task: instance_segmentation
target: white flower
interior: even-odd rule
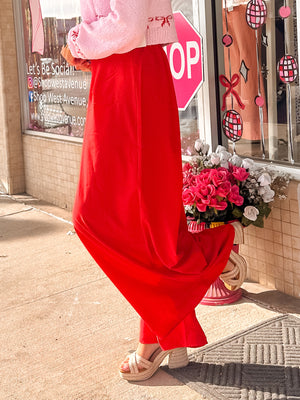
[[[258,188],[258,192],[260,196],[261,194],[261,196],[265,194],[269,189],[270,191],[270,186],[268,185],[264,186],[262,186]]]
[[[227,152],[227,150],[224,146],[218,145],[215,151],[216,154],[217,152],[217,154],[224,151]]]
[[[204,144],[203,147],[203,151],[202,149],[203,154],[207,154],[209,150],[210,146],[209,144]]]
[[[242,161],[242,167],[246,169],[250,169],[248,170],[254,169],[254,161],[252,159],[246,158]]]
[[[232,156],[232,154],[226,151],[222,151],[218,153],[218,154],[220,158],[220,160],[225,162],[229,160]]]
[[[260,184],[260,186],[266,186],[271,184],[272,180],[270,175],[266,172],[265,172],[263,173],[262,173],[258,179],[258,181]]]
[[[237,155],[233,155],[229,160],[230,163],[238,167],[241,167],[242,163],[243,160]]]
[[[266,203],[272,202],[274,200],[275,192],[271,189],[269,185],[262,187],[259,188],[259,193],[262,197],[263,201]]]
[[[201,159],[201,157],[199,156],[194,156],[196,155],[192,156],[191,160],[191,164],[193,165],[197,165],[199,159]]]
[[[272,190],[268,191],[270,192],[265,193],[262,197],[264,202],[267,203],[272,202],[274,200],[275,192]]]
[[[219,165],[220,163],[220,158],[216,153],[212,153],[210,156],[210,160],[213,165]]]
[[[221,161],[220,166],[224,168],[229,169],[229,163],[226,161]]]
[[[259,214],[259,210],[256,207],[252,206],[249,206],[245,207],[243,215],[248,219],[252,221],[256,221]]]
[[[232,154],[226,151],[222,151],[218,153],[218,155],[220,158],[220,163],[221,167],[228,169],[229,167],[228,161],[232,156]]]
[[[204,143],[203,140],[199,139],[198,138],[195,142],[195,145],[194,146],[196,151],[199,152],[203,150]]]

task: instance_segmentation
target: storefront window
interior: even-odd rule
[[[80,21],[80,0],[23,0],[24,44],[27,84],[27,97],[25,111],[26,129],[71,136],[82,137],[84,128],[90,81],[90,74],[76,70],[65,62],[60,53],[62,47],[66,42],[66,35],[70,28]]]
[[[292,164],[300,162],[300,95],[298,67],[298,57],[300,38],[300,28],[297,23],[297,17],[300,10],[299,2],[295,0],[253,0],[249,1],[233,0],[215,0],[218,49],[220,80],[220,101],[221,105],[220,120],[224,135],[224,142],[228,139],[228,145],[239,155]]]
[[[80,0],[21,0],[22,7],[19,7],[23,20],[24,64],[24,74],[26,74],[26,96],[24,93],[24,129],[28,130],[66,136],[83,137],[91,74],[90,73],[78,71],[68,65],[60,54],[61,48],[66,42],[67,33],[71,27],[80,22]],[[195,87],[187,107],[179,110],[182,139],[182,153],[187,156],[193,152],[194,143],[201,133],[205,113],[203,103],[208,102],[203,94],[201,84],[195,81]],[[195,29],[199,31],[200,0],[172,0],[173,11],[180,11]],[[190,72],[198,67],[195,60],[200,64],[207,55],[201,54],[202,59],[197,59],[199,50],[192,46],[189,50],[192,62],[184,67]],[[206,86],[206,81],[204,76],[202,85]],[[178,57],[178,48],[173,54]],[[205,11],[201,10],[203,16]]]
[[[199,138],[199,128],[198,123],[200,116],[199,117],[198,96],[198,92],[196,92],[193,98],[185,110],[179,110],[180,124],[181,131],[182,155],[188,155],[192,154],[194,146],[195,140]],[[197,28],[198,22],[199,5],[192,0],[172,0],[172,7],[174,12],[180,11],[191,24]]]

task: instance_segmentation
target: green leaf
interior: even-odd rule
[[[268,218],[272,210],[270,207],[269,207],[265,214],[265,217]]]
[[[256,221],[253,222],[253,225],[258,227],[263,228],[264,226],[264,219],[262,215],[259,215]]]
[[[232,212],[233,216],[235,216],[237,218],[242,218],[243,214],[243,212],[238,208],[234,208]]]
[[[241,221],[242,225],[244,225],[246,227],[252,224],[254,222],[250,220],[244,216],[243,216]]]

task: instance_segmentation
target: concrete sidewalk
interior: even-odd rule
[[[118,377],[118,366],[125,355],[137,345],[139,318],[90,257],[74,232],[68,212],[26,196],[13,196],[0,195],[0,344],[0,400],[170,400],[190,400],[203,399],[200,395],[166,373],[160,370],[149,380],[139,384],[130,384]],[[282,313],[300,314],[299,300],[287,296],[251,283],[246,283],[243,299],[233,305],[218,307],[198,306],[197,313],[210,343],[238,332]]]

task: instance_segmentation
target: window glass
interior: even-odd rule
[[[76,70],[65,62],[60,53],[62,47],[66,42],[66,35],[70,28],[80,21],[80,0],[23,0],[24,39],[27,85],[28,94],[26,102],[27,124],[26,128],[39,131],[79,137],[83,136],[90,81],[90,74]]]
[[[197,102],[198,95],[198,91],[194,97],[189,104],[185,111],[181,110],[179,111],[180,123],[181,134],[182,152],[183,155],[189,155],[193,153],[195,140],[199,138],[199,129],[198,125],[199,115],[198,100]],[[172,0],[172,7],[174,12],[181,11],[187,19],[193,26],[197,27],[198,14],[199,10],[199,6],[192,0]]]
[[[229,138],[228,145],[240,155],[292,164],[300,162],[300,94],[298,73],[299,27],[297,23],[297,17],[300,7],[300,3],[295,0],[253,0],[249,1],[233,0],[215,1],[216,13],[216,25],[218,29],[218,48],[220,79],[220,101],[222,109],[220,116],[225,141]]]
[[[30,130],[79,137],[83,136],[90,83],[90,73],[78,71],[68,65],[60,54],[61,48],[66,42],[67,33],[71,27],[80,22],[80,0],[22,0],[22,7],[23,19],[26,84],[25,113],[25,128]],[[182,154],[190,154],[193,150],[194,142],[199,136],[199,113],[198,98],[199,88],[194,92],[186,109],[179,111],[182,139]],[[173,11],[181,11],[186,19],[197,28],[199,13],[199,5],[197,0],[172,0]],[[197,68],[193,63],[195,59],[197,50],[190,48],[192,68]],[[187,71],[187,60],[183,59]],[[169,21],[162,21],[163,24]]]

